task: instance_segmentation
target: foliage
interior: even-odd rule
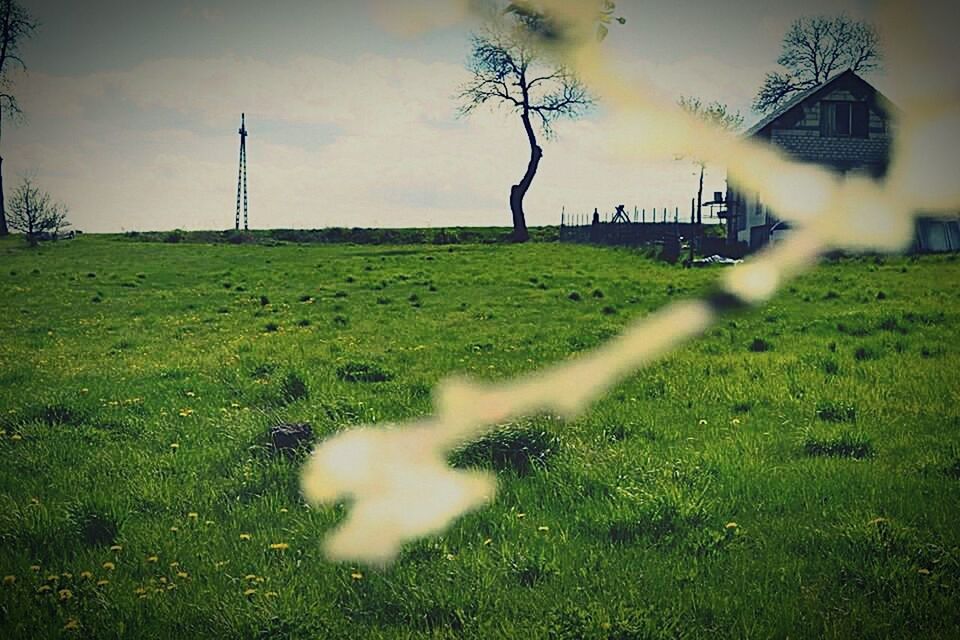
[[[12,92],[13,82],[10,74],[11,68],[27,69],[20,55],[20,46],[24,41],[32,36],[38,25],[27,9],[16,0],[0,0],[0,117],[4,116],[12,118],[20,117],[21,113],[18,103]]]
[[[100,637],[323,638],[621,638],[778,637],[817,638],[955,637],[960,589],[960,423],[955,390],[960,388],[960,262],[955,256],[837,257],[796,279],[765,307],[735,314],[615,387],[575,422],[540,417],[472,452],[480,466],[500,470],[496,500],[443,532],[409,545],[393,567],[377,570],[323,561],[320,538],[343,518],[343,506],[307,510],[299,492],[297,459],[263,454],[261,442],[276,424],[309,422],[318,439],[360,423],[381,426],[429,414],[434,384],[452,373],[495,382],[571,358],[572,349],[593,346],[672,300],[713,291],[722,269],[680,269],[623,249],[541,243],[506,245],[203,244],[189,230],[183,243],[133,242],[93,235],[30,250],[18,239],[0,240],[0,291],[8,318],[0,345],[0,633],[3,638]],[[373,364],[392,378],[378,382],[342,380],[337,369],[371,372]],[[756,335],[775,345],[763,354],[746,350]],[[867,343],[878,357],[857,361],[854,351]],[[869,336],[841,331],[837,323],[868,328]],[[924,358],[923,348],[942,344],[943,354]]]
[[[710,125],[726,131],[735,132],[742,127],[744,119],[740,112],[730,112],[728,106],[717,101],[705,105],[699,97],[687,96],[681,96],[677,103],[681,108]]]
[[[881,66],[881,49],[878,33],[870,23],[853,19],[845,15],[830,18],[825,16],[801,17],[792,23],[783,39],[783,50],[777,62],[785,70],[767,73],[763,84],[754,100],[753,107],[757,112],[769,112],[774,110],[796,93],[818,86],[838,72],[848,69],[860,73],[876,70]]]
[[[459,89],[460,114],[465,117],[482,105],[490,103],[497,107],[504,106],[526,118],[534,116],[545,136],[553,137],[553,123],[560,118],[577,118],[593,105],[593,100],[583,85],[570,70],[543,51],[525,30],[491,25],[472,36],[470,57],[467,67],[473,77]]]
[[[68,211],[65,205],[61,203],[53,202],[49,194],[33,184],[31,178],[24,178],[22,182],[15,190],[9,200],[7,207],[8,223],[10,228],[23,232],[27,241],[31,246],[35,246],[43,236],[48,235],[55,239],[59,232],[70,225],[66,218]]]

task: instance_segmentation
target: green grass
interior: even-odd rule
[[[960,637],[960,264],[948,257],[843,259],[826,262],[759,309],[724,319],[704,336],[619,385],[583,417],[569,423],[536,415],[452,454],[453,463],[495,469],[500,483],[496,502],[459,520],[448,532],[407,545],[395,566],[381,571],[324,561],[320,543],[348,506],[308,509],[298,493],[299,456],[274,456],[265,445],[269,428],[281,422],[309,422],[320,438],[355,424],[408,420],[429,413],[432,385],[451,373],[500,380],[585,351],[669,302],[706,292],[723,269],[686,270],[654,263],[631,251],[556,244],[357,246],[143,243],[91,236],[29,250],[15,239],[0,241],[0,294],[4,303],[0,361],[0,575],[0,637],[82,637],[380,638],[769,638]]]

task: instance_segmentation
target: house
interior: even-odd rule
[[[746,132],[744,136],[757,138],[778,147],[797,160],[823,165],[841,174],[857,172],[876,177],[885,176],[888,163],[892,136],[890,115],[896,113],[896,107],[876,89],[850,69],[837,74],[818,86],[800,93],[761,120]],[[728,181],[726,216],[727,241],[750,250],[758,249],[789,229],[789,225],[776,219],[775,214],[766,207],[757,194],[738,190],[734,181]],[[938,240],[944,235],[948,241],[954,237],[960,242],[960,236],[951,235],[949,228],[938,234],[934,232],[937,246],[945,245]],[[919,232],[917,245],[921,245]],[[941,223],[932,221],[935,226]]]

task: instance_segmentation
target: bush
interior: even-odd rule
[[[175,230],[167,234],[163,237],[163,242],[168,243],[180,243],[186,239],[186,235],[184,231],[180,229],[175,229]]]

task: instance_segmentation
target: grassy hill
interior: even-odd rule
[[[298,493],[299,460],[271,455],[263,434],[276,423],[308,421],[321,437],[354,424],[400,421],[429,413],[431,386],[452,372],[499,380],[585,351],[671,300],[698,295],[720,276],[721,269],[682,270],[624,250],[542,243],[523,245],[295,245],[139,243],[109,237],[87,236],[30,250],[14,239],[0,241],[0,298],[4,303],[0,370],[0,637],[420,638],[959,637],[960,616],[960,265],[950,256],[842,259],[826,262],[760,309],[728,318],[699,340],[625,381],[582,418],[567,424],[548,416],[533,417],[454,455],[454,463],[494,468],[500,481],[496,503],[459,520],[448,532],[409,545],[393,567],[381,571],[324,561],[321,537],[343,517],[345,506],[309,510]]]

